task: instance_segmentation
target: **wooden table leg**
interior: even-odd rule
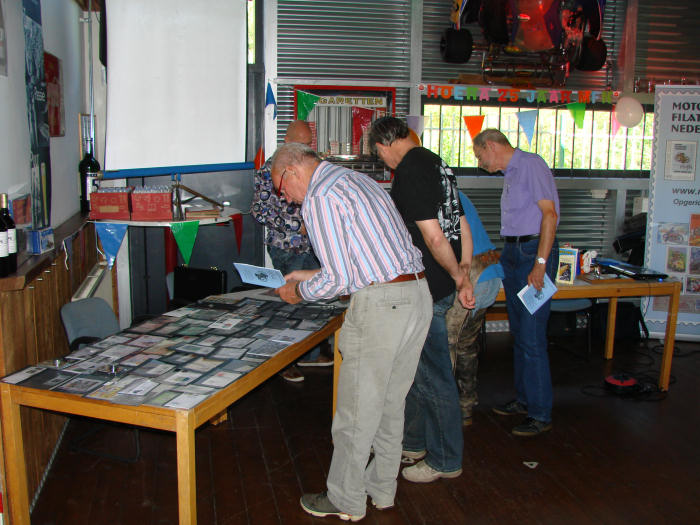
[[[197,520],[196,497],[196,482],[194,424],[194,417],[187,411],[178,411],[176,419],[177,465],[178,479],[179,525],[196,525]]]
[[[8,384],[1,384],[0,388],[2,392],[2,432],[4,441],[6,486],[6,504],[10,510],[10,522],[14,525],[30,525],[28,490],[24,449],[23,445],[20,406],[13,401],[11,392]]]
[[[609,299],[607,321],[605,348],[605,359],[613,359],[613,349],[615,337],[616,317],[616,312],[618,300],[617,297],[610,297]]]
[[[674,348],[680,291],[680,283],[675,283],[674,292],[669,298],[669,302],[666,325],[664,347],[662,357],[661,367],[658,386],[660,390],[667,391],[669,386],[671,365]]]

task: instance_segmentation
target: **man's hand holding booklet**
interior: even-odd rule
[[[285,285],[286,282],[283,275],[279,270],[239,263],[233,263],[240,276],[242,281],[248,284],[256,285],[273,288],[278,288]]]
[[[557,289],[547,274],[544,275],[544,285],[542,289],[538,290],[534,287],[530,285],[527,285],[520,290],[517,295],[531,314],[534,314],[547,300],[553,296]]]

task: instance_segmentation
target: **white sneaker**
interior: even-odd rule
[[[412,466],[404,468],[402,472],[403,477],[409,481],[419,483],[426,483],[434,481],[440,478],[455,478],[461,475],[462,471],[461,468],[455,471],[447,472],[438,471],[429,466],[425,461],[420,461],[420,462]]]

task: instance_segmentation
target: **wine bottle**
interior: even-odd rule
[[[7,241],[8,255],[7,270],[8,274],[16,273],[17,269],[17,236],[15,224],[9,212],[9,203],[8,196],[5,192],[0,195],[0,220],[3,221],[7,229]]]
[[[9,274],[8,269],[8,238],[7,227],[4,222],[5,221],[0,220],[0,277],[5,277]]]
[[[93,141],[89,140],[86,146],[85,155],[79,164],[80,186],[80,211],[84,214],[90,211],[89,201],[92,182],[97,177],[100,170],[100,165],[93,155]]]

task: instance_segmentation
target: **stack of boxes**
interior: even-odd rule
[[[90,195],[90,220],[123,220],[146,221],[167,221],[173,219],[172,208],[172,192],[170,186],[146,186],[140,187],[101,188]]]

